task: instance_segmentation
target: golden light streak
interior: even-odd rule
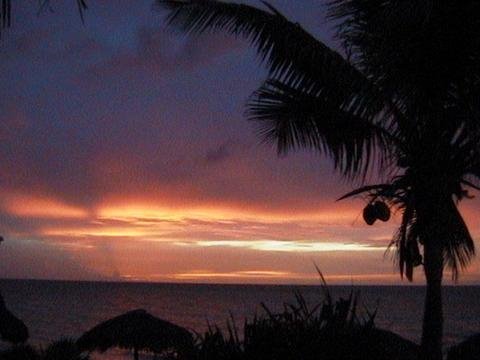
[[[41,234],[45,236],[53,236],[76,237],[138,237],[140,238],[144,236],[149,235],[149,232],[144,229],[140,229],[129,227],[118,228],[112,227],[100,227],[96,228],[80,227],[74,228],[46,228],[41,231]]]
[[[144,220],[171,221],[180,221],[188,219],[192,219],[210,221],[253,220],[260,220],[271,222],[278,222],[295,221],[306,219],[313,221],[328,223],[336,222],[351,223],[358,215],[358,211],[328,211],[324,210],[316,212],[302,213],[298,212],[294,214],[290,213],[276,213],[247,210],[239,208],[231,208],[223,206],[179,207],[158,206],[147,204],[132,203],[126,204],[109,205],[101,207],[97,210],[97,218],[107,220],[117,220],[129,222],[136,222]]]
[[[276,281],[283,280],[307,283],[310,284],[320,284],[320,280],[318,274],[299,273],[284,271],[275,271],[253,270],[225,272],[218,272],[197,270],[190,272],[173,274],[169,278],[181,281],[189,280],[194,281],[205,281],[209,280],[216,281],[229,281],[233,280],[240,281],[266,281],[271,280]],[[398,274],[354,274],[350,275],[325,275],[326,282],[333,283],[351,284],[360,283],[395,283],[398,279]],[[161,277],[165,278],[165,274]]]
[[[59,247],[76,250],[80,251],[83,250],[88,250],[95,249],[95,246],[90,244],[83,244],[80,242],[52,242],[51,244]]]
[[[112,207],[107,207],[99,209],[97,213],[98,218],[101,219],[128,221],[155,220],[160,221],[181,221],[185,219],[203,219],[201,220],[224,219],[233,218],[238,215],[226,209],[192,208],[179,209],[177,208],[159,207],[144,205],[133,205],[123,205]]]
[[[198,279],[221,278],[288,278],[295,274],[289,272],[283,271],[270,271],[252,270],[247,271],[223,272],[200,271],[196,271],[187,273],[182,273],[174,274],[172,277],[176,279]]]
[[[228,240],[224,241],[198,241],[194,242],[195,245],[203,247],[222,247],[245,248],[253,250],[281,252],[325,252],[348,251],[385,251],[387,248],[380,246],[374,246],[355,243],[323,242],[313,241],[309,242],[269,240]],[[182,245],[186,243],[178,243]]]

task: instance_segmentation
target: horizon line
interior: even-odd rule
[[[81,279],[76,280],[72,279],[58,279],[36,278],[26,278],[0,277],[0,281],[24,281],[35,282],[91,283],[118,284],[160,285],[184,285],[207,286],[267,286],[274,287],[278,286],[289,287],[293,287],[297,286],[302,287],[320,287],[323,285],[319,280],[319,284],[309,283],[266,283],[216,282],[197,282],[187,281],[183,282],[165,281],[152,281],[112,279],[93,279],[89,280]],[[328,287],[405,287],[426,287],[426,285],[417,283],[404,282],[404,283],[395,284],[383,283],[374,284],[358,283],[347,284],[343,283],[327,283]],[[442,287],[480,287],[480,283],[470,282],[454,284],[451,283],[443,284]]]

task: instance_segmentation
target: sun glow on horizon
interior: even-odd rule
[[[244,248],[253,250],[279,252],[326,252],[349,251],[386,251],[386,246],[375,246],[356,243],[349,243],[309,241],[291,241],[269,240],[248,240],[244,241],[238,240],[221,240],[217,241],[197,241],[192,244],[190,242],[188,246],[193,245],[203,247],[223,247]]]
[[[309,273],[279,270],[259,270],[251,269],[247,270],[225,271],[216,271],[204,269],[199,269],[186,272],[182,272],[169,274],[151,274],[147,277],[140,274],[123,274],[119,276],[122,281],[161,282],[201,283],[220,284],[242,284],[246,283],[259,284],[270,284],[293,283],[309,285],[320,285],[321,281],[319,275],[314,270]],[[398,280],[398,274],[390,273],[362,273],[358,274],[324,274],[325,281],[330,284],[342,284],[346,285],[359,284],[373,284],[377,283],[388,284],[396,283]]]
[[[357,219],[357,208],[353,206],[347,211],[335,208],[304,214],[289,214],[257,212],[223,206],[158,206],[137,202],[99,206],[95,209],[80,209],[65,202],[36,196],[11,197],[5,197],[0,205],[14,217],[33,218],[34,227],[31,233],[15,234],[17,239],[38,239],[31,246],[38,250],[42,245],[53,254],[63,254],[69,259],[75,259],[78,272],[87,269],[101,278],[122,281],[215,283],[318,284],[318,277],[314,270],[305,268],[304,261],[315,260],[325,271],[327,280],[335,284],[346,284],[354,282],[369,284],[397,284],[399,278],[388,260],[383,263],[378,273],[373,273],[374,261],[382,261],[396,224],[380,224],[374,227],[368,227]],[[372,260],[372,266],[368,263],[360,259]],[[350,265],[359,263],[355,268]]]

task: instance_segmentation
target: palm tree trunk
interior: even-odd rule
[[[442,355],[443,316],[442,305],[442,290],[441,292],[443,269],[443,248],[440,243],[431,237],[424,243],[424,267],[427,285],[426,290],[422,339],[421,345],[422,359],[427,360],[442,360]]]

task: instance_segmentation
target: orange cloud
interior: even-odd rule
[[[85,218],[88,216],[88,212],[84,209],[66,203],[62,201],[51,198],[37,196],[18,194],[7,194],[3,201],[3,210],[10,214],[18,217],[37,218]]]
[[[200,220],[223,220],[227,221],[233,219],[261,219],[265,221],[276,221],[283,222],[291,220],[298,220],[307,219],[310,221],[314,221],[326,223],[351,223],[354,219],[358,218],[359,211],[350,207],[343,207],[335,210],[327,209],[321,209],[317,211],[280,211],[276,212],[272,211],[263,211],[256,209],[246,209],[241,206],[235,207],[218,204],[204,204],[200,206],[179,206],[174,203],[169,206],[161,206],[138,202],[102,205],[97,211],[98,218],[128,221],[133,222],[150,219],[161,220],[178,220],[194,218]]]
[[[114,227],[100,227],[96,228],[92,227],[86,227],[78,226],[80,227],[64,228],[45,228],[40,231],[42,235],[46,236],[59,237],[57,236],[66,237],[80,238],[91,237],[136,237],[140,238],[149,234],[149,233],[133,227],[116,228]]]
[[[384,259],[383,254],[395,227],[395,222],[368,227],[358,217],[359,210],[353,205],[350,210],[322,209],[316,212],[287,214],[239,209],[221,205],[185,205],[165,204],[161,206],[136,200],[131,202],[103,204],[91,212],[61,201],[39,196],[17,196],[7,196],[0,205],[11,215],[28,218],[33,217],[35,227],[20,237],[42,239],[36,243],[38,248],[45,244],[63,254],[69,259],[75,259],[79,269],[87,269],[98,274],[99,278],[109,278],[126,281],[236,283],[293,283],[318,284],[318,277],[310,263],[316,260],[325,272],[330,283],[385,284],[400,283],[399,276],[388,259]],[[475,281],[479,272],[478,264],[470,267],[463,281]],[[415,283],[421,283],[423,279],[419,270]]]

